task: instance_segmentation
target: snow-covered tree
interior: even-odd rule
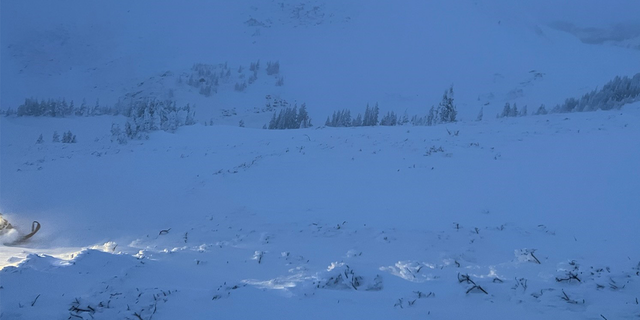
[[[378,125],[379,107],[377,102],[374,107],[370,108],[369,104],[367,104],[364,115],[362,123],[363,126],[374,126]]]
[[[572,98],[566,99],[564,103],[553,108],[552,112],[575,112],[616,109],[621,107],[626,104],[640,101],[640,73],[638,73],[631,78],[627,77],[616,77],[603,86],[600,90],[596,89],[584,95],[580,99]]]
[[[70,130],[64,133],[63,134],[62,143],[76,143],[76,137]]]
[[[510,117],[517,117],[519,114],[518,107],[517,109],[517,104],[515,103],[514,102],[513,106],[510,111],[509,116]]]
[[[363,124],[362,114],[358,113],[357,117],[353,120],[352,125],[352,126],[357,127],[362,126]]]
[[[548,113],[544,104],[543,104],[532,114],[537,115],[546,115]]]
[[[275,61],[277,62],[267,62],[267,66],[266,69],[267,75],[271,75],[278,74],[280,70],[280,66],[279,61]]]
[[[398,124],[398,118],[396,114],[392,111],[390,112],[389,112],[381,119],[380,124],[382,126],[394,126]]]
[[[305,103],[302,103],[298,114],[297,119],[300,123],[300,128],[307,128],[312,126],[309,115],[308,114]]]
[[[338,111],[334,112],[328,121],[325,125],[333,127],[351,127],[353,124],[353,119],[352,121],[350,110],[346,109]]]
[[[504,107],[502,113],[498,115],[498,118],[509,117],[512,113],[511,106],[509,102],[507,102]]]
[[[527,109],[527,105],[526,105],[519,111],[519,115],[517,116],[527,116],[528,112]]]
[[[400,125],[404,125],[408,123],[409,123],[409,117],[407,112],[405,109],[405,111],[401,119],[400,119],[398,124]]]
[[[424,123],[428,126],[432,126],[438,123],[438,116],[440,108],[439,108],[436,110],[434,106],[431,106],[431,107],[427,116],[426,123]]]
[[[126,134],[122,131],[119,124],[112,123],[111,130],[111,140],[112,142],[116,142],[116,141],[120,144],[125,144],[128,142],[128,138]]]
[[[454,103],[454,97],[453,85],[449,89],[444,92],[442,100],[439,105],[440,112],[439,115],[440,115],[439,122],[444,123],[450,123],[456,121],[457,113],[456,107]]]
[[[286,107],[279,112],[274,112],[272,117],[267,128],[270,129],[295,129],[311,127],[311,119],[307,113],[306,104],[303,103],[299,112],[296,104],[293,108],[289,107]]]

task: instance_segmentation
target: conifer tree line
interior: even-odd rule
[[[508,102],[506,102],[502,112],[496,116],[498,117],[496,118],[514,117],[527,116],[528,113],[526,104],[522,109],[519,110],[516,103],[513,104],[513,106]],[[546,110],[544,106],[545,105],[541,105],[537,112],[534,113],[534,115],[541,114],[546,114]]]
[[[127,115],[129,119],[126,122],[122,130],[118,124],[112,124],[111,132],[113,141],[124,143],[129,139],[140,139],[148,137],[148,133],[159,130],[173,132],[181,126],[186,126],[195,124],[195,110],[188,104],[182,107],[177,107],[176,102],[171,100],[158,100],[151,98],[147,98],[138,100],[132,103]]]
[[[360,113],[353,119],[352,119],[350,110],[346,109],[334,112],[331,117],[327,117],[325,124],[325,126],[332,127],[350,127],[371,126],[375,126],[379,124],[379,115],[380,111],[377,102],[374,107],[370,107],[368,103],[364,112],[364,116]],[[392,120],[387,119],[388,122]]]
[[[527,104],[520,110],[515,102],[512,106],[508,101],[503,108],[502,112],[496,115],[496,118],[517,117],[528,116],[528,109]],[[549,113],[546,108],[545,104],[541,104],[535,111],[530,114],[535,115],[545,115]]]
[[[57,143],[61,142],[64,143],[75,143],[77,142],[76,137],[75,133],[74,135],[70,130],[68,131],[63,133],[62,141],[61,139],[60,141],[60,136],[57,131],[54,131],[52,138],[52,142]],[[43,134],[40,134],[37,140],[36,139],[36,144],[42,144],[44,143],[44,139]]]
[[[579,99],[573,98],[566,99],[564,103],[556,106],[551,111],[555,113],[577,112],[590,111],[618,109],[627,104],[640,101],[640,72],[630,78],[626,76],[622,77],[618,76],[604,85],[600,90],[596,89],[584,95]]]
[[[432,105],[426,116],[420,117],[416,116],[412,117],[411,122],[414,125],[421,126],[431,126],[443,123],[451,123],[457,121],[457,108],[454,102],[454,95],[453,86],[452,86],[442,94],[443,96],[437,108]]]
[[[83,116],[115,115],[119,114],[119,110],[115,108],[101,105],[98,98],[93,106],[88,104],[84,98],[80,105],[76,105],[73,100],[67,103],[66,99],[44,99],[40,100],[33,98],[27,98],[24,103],[20,105],[17,109],[10,108],[5,111],[3,115],[10,116],[34,116],[57,117]]]
[[[274,112],[273,116],[268,125],[266,125],[262,128],[273,129],[292,129],[307,128],[312,126],[311,119],[308,114],[305,103],[302,103],[299,110],[296,103],[293,107],[286,107],[279,112]]]
[[[579,99],[573,98],[566,99],[564,103],[557,105],[549,112],[543,104],[531,114],[536,115],[544,115],[552,113],[586,112],[590,111],[620,109],[623,105],[635,102],[640,101],[640,72],[632,77],[617,77],[606,83],[600,90],[596,89],[584,95]],[[526,104],[522,109],[518,109],[517,105],[507,102],[504,107],[502,112],[497,114],[497,118],[526,116],[528,113]]]
[[[242,65],[237,68],[232,69],[227,63],[213,64],[195,63],[191,69],[191,74],[180,77],[178,81],[186,81],[187,85],[198,89],[200,94],[208,97],[217,93],[220,87],[226,84],[233,83],[233,90],[240,92],[244,91],[258,80],[259,73],[261,69],[261,63],[258,59],[256,62],[250,62],[248,68]],[[272,62],[270,60],[266,65],[265,71],[268,76],[275,77],[275,86],[284,86],[284,79],[280,74],[280,65],[279,61]]]
[[[404,125],[410,122],[415,125],[420,126],[430,126],[442,123],[451,123],[457,121],[457,109],[454,103],[454,94],[453,87],[450,88],[444,92],[442,99],[437,108],[432,106],[427,115],[420,117],[415,114],[410,121],[406,112],[402,117],[392,111],[388,112],[380,118],[380,110],[377,103],[371,108],[368,104],[363,115],[359,113],[355,118],[352,118],[350,110],[347,109],[339,111],[335,111],[325,122],[325,126],[332,127],[348,127],[371,126],[389,126]]]
[[[140,134],[156,130],[175,131],[179,126],[195,124],[195,113],[190,105],[177,107],[175,101],[149,98],[135,100],[131,98],[126,104],[119,101],[113,106],[101,105],[99,100],[90,105],[84,100],[79,104],[63,99],[44,99],[28,98],[16,109],[10,108],[0,112],[6,116],[35,116],[56,117],[114,115],[123,115],[130,118],[123,129],[115,127],[114,131],[120,130],[127,139],[140,138]],[[354,117],[349,109],[336,111],[324,121],[327,127],[392,126],[408,124],[429,126],[457,121],[457,110],[454,100],[454,91],[451,87],[445,91],[439,104],[430,108],[424,116],[415,115],[409,120],[406,111],[403,117],[391,110],[382,116],[377,102],[373,107],[367,105],[363,114],[359,113]],[[578,98],[569,98],[549,111],[543,104],[533,111],[531,115],[544,115],[550,113],[560,113],[618,109],[626,104],[640,101],[640,72],[632,77],[616,77],[607,83],[600,89],[596,89]],[[312,127],[311,121],[305,105],[291,107],[284,101],[278,106],[284,108],[275,113],[265,129],[294,129]],[[199,77],[189,78],[189,85],[200,86],[209,82],[207,78],[225,77],[230,71],[226,64],[213,68],[205,65],[194,65],[193,69]],[[497,114],[497,118],[528,116],[527,106],[519,108],[515,103],[511,104],[507,102],[501,113]],[[268,74],[275,75],[279,74],[279,62],[267,62]],[[265,111],[272,111],[278,104],[277,98],[272,104],[268,95]],[[250,64],[248,69],[255,73],[260,69],[260,61]],[[476,120],[482,120],[483,114],[482,108]]]

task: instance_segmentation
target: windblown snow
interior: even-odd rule
[[[637,243],[640,220],[640,96],[632,95],[640,70],[640,28],[636,22],[640,6],[634,1],[616,0],[603,7],[596,1],[410,1],[406,3],[351,1],[250,1],[228,2],[203,1],[159,2],[4,1],[1,5],[0,152],[0,212],[15,228],[0,235],[0,319],[239,319],[264,318],[305,319],[637,319],[640,315],[640,247]],[[332,127],[323,124],[337,111],[348,109],[353,117],[378,104],[381,118],[389,112],[423,119],[451,86],[455,92],[457,121],[417,126],[418,120],[395,125]],[[616,95],[594,111],[536,113],[542,103],[547,110],[600,88],[612,79]],[[271,119],[288,108],[306,105],[312,126],[288,130],[267,130]],[[33,220],[43,226],[29,241],[11,245],[28,231]],[[506,103],[521,111],[501,117]]]

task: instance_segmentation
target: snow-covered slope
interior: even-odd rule
[[[15,108],[28,97],[96,101],[107,106],[149,96],[197,105],[197,125],[181,127],[174,133],[152,132],[147,140],[130,140],[128,144],[113,143],[110,128],[127,120],[124,116],[50,118],[0,117],[0,212],[18,229],[0,236],[0,319],[245,319],[249,318],[496,319],[633,319],[640,316],[640,250],[634,242],[640,222],[640,103],[630,104],[618,110],[495,119],[505,102],[549,107],[592,90],[619,75],[634,75],[640,70],[636,0],[609,1],[606,6],[594,1],[406,1],[402,6],[390,1],[282,1],[277,0],[156,2],[6,1],[0,2],[0,109]],[[452,84],[461,121],[448,125],[340,128],[319,127],[332,111],[347,108],[361,113],[367,103],[379,102],[382,111],[424,115]],[[273,113],[264,103],[277,100],[306,104],[316,127],[297,130],[260,130]],[[37,235],[21,245],[5,245],[28,231],[34,219],[43,225]],[[71,131],[78,143],[53,143],[51,135]],[[266,65],[278,61],[279,73],[268,72]],[[483,106],[486,120],[473,121]],[[254,73],[250,66],[260,61],[261,68]],[[218,81],[211,92],[202,88]]]
[[[243,111],[262,106],[266,94],[307,103],[312,116],[322,120],[335,109],[361,110],[368,103],[380,102],[383,111],[422,113],[438,102],[444,89],[454,84],[462,118],[473,119],[481,105],[488,104],[487,111],[496,112],[507,101],[536,107],[543,103],[549,106],[591,90],[618,75],[634,75],[640,68],[640,50],[612,45],[609,38],[617,44],[636,41],[638,3],[631,1],[613,1],[603,5],[572,1],[559,5],[551,1],[470,1],[412,1],[400,6],[393,2],[377,1],[256,1],[221,3],[205,1],[190,1],[175,3],[131,2],[127,1],[95,3],[76,1],[54,3],[46,1],[2,3],[2,108],[17,107],[25,97],[83,99],[111,104],[124,95],[137,92],[141,82],[169,71],[177,75],[197,63],[215,64],[226,63],[234,70],[255,61],[280,61],[285,86],[275,88],[267,76],[259,76],[259,83],[243,92],[223,90],[202,101],[193,94],[179,95],[180,103],[197,102],[201,120],[208,119],[233,105]],[[601,30],[597,45],[582,42],[580,34]],[[164,90],[189,91],[189,86],[167,83]]]
[[[3,270],[0,277],[3,318],[81,317],[146,319],[207,318],[214,314],[227,318],[248,318],[271,314],[292,318],[364,317],[371,318],[498,318],[513,314],[526,319],[632,318],[640,315],[638,304],[640,251],[633,243],[637,230],[640,149],[638,145],[640,105],[634,103],[618,111],[539,116],[428,127],[331,128],[278,131],[219,126],[185,126],[175,134],[154,133],[149,140],[120,145],[111,143],[106,132],[114,117],[61,119],[2,118],[1,209],[17,227],[25,229],[33,219],[41,222],[44,228],[30,243],[17,247],[2,247],[3,264],[21,264]],[[52,130],[71,130],[79,137],[76,144],[50,143]],[[32,143],[41,132],[48,138],[42,146]],[[467,274],[485,293],[462,280]]]

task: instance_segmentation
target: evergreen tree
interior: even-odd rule
[[[68,131],[63,133],[62,143],[76,143],[76,137],[70,130]]]
[[[267,61],[267,65],[266,69],[267,75],[271,75],[278,74],[280,66],[278,61],[274,62],[276,63],[268,62]]]
[[[273,115],[269,123],[268,129],[276,129],[276,123],[277,125],[276,118],[276,113],[278,113],[274,111]]]
[[[512,117],[517,117],[519,114],[517,107],[517,105],[518,104],[514,103],[512,108],[511,108],[509,116]]]
[[[341,127],[351,127],[352,122],[351,117],[350,110],[346,109],[344,109],[341,115],[340,124]]]
[[[378,104],[377,101],[373,109],[372,114],[372,121],[370,125],[373,126],[379,125],[378,124],[379,109]]]
[[[279,112],[274,112],[271,121],[269,122],[268,129],[295,129],[311,127],[311,120],[306,110],[306,104],[303,103],[299,112],[296,105],[292,108],[286,107]],[[327,121],[329,122],[329,118]]]
[[[192,108],[189,103],[182,109],[186,111],[185,122],[184,120],[184,125],[194,125],[195,123],[195,106]]]
[[[371,112],[371,110],[369,104],[367,104],[364,115],[362,125],[365,126],[370,126],[372,122],[371,117],[372,117]]]
[[[439,105],[440,113],[439,112],[440,117],[439,122],[444,123],[450,123],[456,121],[457,112],[456,107],[454,104],[454,100],[453,95],[454,95],[453,86],[451,86],[448,91],[444,92],[442,100]]]
[[[90,114],[91,116],[100,115],[102,114],[100,109],[100,105],[99,98],[95,100],[97,101],[96,102],[94,108],[91,110]]]
[[[54,131],[52,141],[53,142],[55,143],[60,142],[60,137],[58,133],[56,132],[58,131]]]
[[[306,128],[311,127],[310,119],[308,113],[306,109],[306,104],[304,103],[303,102],[298,113],[298,121],[300,122],[299,127],[302,128]]]
[[[506,102],[502,112],[498,117],[501,118],[508,117],[510,116],[512,112],[511,110],[511,106],[509,102]]]
[[[380,125],[383,126],[393,126],[397,125],[398,121],[397,120],[397,115],[392,111],[390,112],[389,112],[384,116],[380,122]]]
[[[544,104],[542,104],[538,109],[535,113],[534,111],[534,115],[546,115],[548,113]]]
[[[71,115],[75,114],[76,110],[75,107],[74,102],[75,101],[71,100],[69,106],[68,112],[67,115]]]
[[[44,142],[43,136],[44,135],[40,134],[36,142],[36,144],[43,144]]]
[[[83,99],[79,108],[77,110],[76,108],[75,115],[78,116],[84,116],[88,115],[87,112],[86,99]]]
[[[519,116],[527,116],[528,111],[527,110],[527,105],[525,105],[521,111],[520,109]]]
[[[137,132],[135,131],[135,127],[132,125],[130,121],[127,121],[125,124],[125,131],[124,131],[127,138],[131,139],[135,139],[137,136]]]
[[[352,123],[352,126],[357,127],[362,126],[363,124],[362,116],[359,112],[357,116],[355,119]]]
[[[401,125],[405,125],[406,124],[409,122],[409,118],[406,109],[401,120],[399,124]]]
[[[432,126],[436,124],[437,124],[437,116],[439,113],[435,108],[434,106],[431,106],[426,121],[426,125],[428,126]]]

